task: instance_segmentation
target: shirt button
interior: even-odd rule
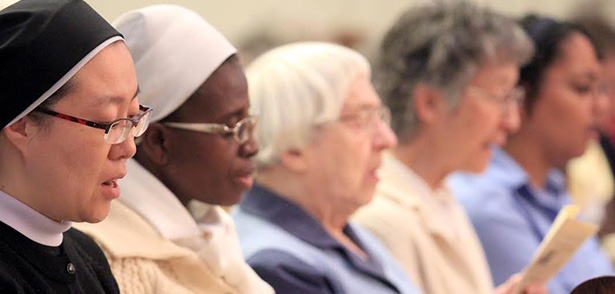
[[[76,270],[75,266],[71,263],[68,263],[66,267],[67,272],[72,275],[75,274]]]

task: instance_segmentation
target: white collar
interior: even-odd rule
[[[393,155],[386,152],[383,157],[383,162],[391,168],[395,170],[395,172],[403,176],[405,181],[407,181],[421,196],[423,200],[434,205],[448,205],[454,201],[444,181],[438,188],[432,189],[426,181]]]
[[[194,251],[210,270],[223,279],[240,293],[274,293],[273,289],[259,278],[257,274],[245,263],[232,219],[221,207],[200,202],[190,202],[194,217],[190,212],[164,184],[135,160],[130,158],[127,162],[128,175],[119,183],[123,195],[118,199],[126,206],[137,213],[161,234],[176,244]]]
[[[44,245],[54,247],[61,245],[63,238],[63,233],[71,228],[72,223],[68,221],[57,222],[47,217],[13,197],[0,190],[0,221],[11,227],[34,242]]]
[[[121,196],[118,200],[145,219],[151,225],[164,237],[173,240],[193,237],[201,235],[201,231],[193,217],[177,198],[174,193],[167,188],[162,182],[143,167],[134,159],[131,159],[126,162],[128,172],[126,177],[119,181],[121,192]]]

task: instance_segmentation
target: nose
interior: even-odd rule
[[[112,145],[109,154],[109,159],[114,160],[128,159],[134,156],[136,152],[136,146],[134,136],[129,135],[127,139],[120,143]]]
[[[377,124],[377,129],[374,135],[373,142],[375,150],[380,151],[386,149],[391,148],[397,145],[397,138],[396,136],[388,124],[380,120],[379,120]]]
[[[512,103],[507,106],[503,112],[501,122],[501,128],[508,134],[512,134],[516,132],[520,127],[521,122],[520,121],[520,105],[516,103]]]

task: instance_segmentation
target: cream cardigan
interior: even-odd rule
[[[86,224],[76,224],[75,226],[93,238],[103,250],[107,256],[113,273],[121,289],[121,293],[128,294],[183,294],[206,293],[238,293],[211,272],[193,251],[179,246],[164,238],[137,214],[118,201],[113,201],[110,214],[106,220],[96,225]]]
[[[93,238],[105,252],[122,293],[133,294],[235,293],[240,294],[273,294],[273,289],[258,277],[255,273],[244,261],[232,218],[218,206],[203,204],[197,206],[198,213],[193,216],[161,182],[131,158],[127,163],[129,174],[120,183],[122,194],[120,199],[112,202],[109,216],[99,224],[80,224],[74,225]]]
[[[379,173],[381,179],[374,198],[370,204],[359,209],[352,219],[369,230],[380,239],[424,293],[435,294],[481,294],[494,293],[492,282],[487,263],[479,241],[472,226],[460,205],[453,199],[447,189],[431,190],[423,180],[389,154],[385,154]],[[435,209],[424,197],[433,197],[448,209],[445,210]]]

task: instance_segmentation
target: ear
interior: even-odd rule
[[[429,124],[434,121],[437,120],[440,115],[447,110],[446,102],[441,92],[433,87],[423,83],[419,83],[415,88],[413,92],[414,105],[415,107],[419,122],[426,124]]]
[[[151,122],[146,131],[142,136],[141,142],[138,146],[138,152],[144,155],[153,163],[159,166],[167,166],[170,160],[170,150],[172,150],[172,144],[173,140],[170,140],[170,131],[159,122]]]
[[[294,148],[285,151],[280,154],[280,161],[283,166],[290,170],[294,171],[298,173],[302,173],[308,168],[308,164],[307,155],[305,151],[298,148]]]
[[[4,129],[3,128],[3,133],[6,138],[16,149],[20,150],[22,154],[26,152],[26,148],[30,140],[40,131],[40,127],[33,122],[30,118],[24,117]]]

